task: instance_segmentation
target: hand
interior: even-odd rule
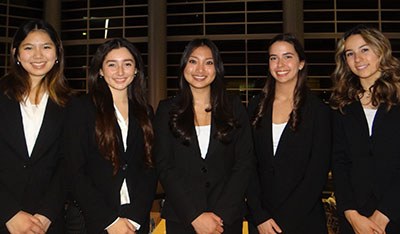
[[[46,216],[38,214],[35,214],[34,217],[38,218],[42,224],[42,226],[45,232],[47,232],[48,229],[51,223],[51,222]]]
[[[257,227],[259,234],[271,234],[282,233],[282,231],[280,227],[277,224],[272,218],[271,218],[266,221],[258,225]]]
[[[386,233],[385,231],[386,227],[390,220],[389,218],[378,210],[375,210],[373,214],[368,218],[375,223],[385,232],[382,233]]]
[[[39,219],[28,213],[23,211],[19,211],[18,213],[14,215],[11,219],[6,222],[6,227],[8,231],[12,234],[44,234],[45,232],[43,225]]]
[[[119,218],[118,221],[113,224],[106,229],[107,233],[112,234],[136,234],[136,230],[134,226],[125,218]]]
[[[215,233],[219,234],[223,232],[223,223],[222,219],[213,213],[211,212],[205,212],[200,215],[192,222],[192,226],[193,226],[197,234],[215,234]]]
[[[347,220],[348,220],[356,234],[385,234],[385,233],[376,223],[372,221],[368,218],[360,214],[355,210],[346,210],[344,213]]]

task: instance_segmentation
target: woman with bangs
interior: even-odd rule
[[[32,20],[21,25],[16,32],[11,44],[10,72],[0,79],[0,208],[0,233],[63,233],[63,210],[65,197],[63,186],[63,155],[60,150],[62,131],[65,118],[65,108],[69,99],[70,91],[64,77],[64,54],[62,44],[54,28],[49,24],[41,20]]]
[[[238,97],[228,95],[223,85],[224,69],[221,57],[215,44],[207,39],[195,39],[187,45],[181,59],[179,79],[179,94],[175,97],[164,100],[159,103],[154,122],[155,136],[154,156],[161,184],[166,194],[165,201],[162,211],[162,217],[166,219],[166,233],[193,233],[204,234],[215,233],[242,234],[242,225],[245,208],[245,194],[250,174],[254,167],[251,132],[246,111]]]
[[[358,25],[346,32],[338,42],[335,56],[336,68],[332,76],[334,85],[331,100],[331,105],[334,110],[333,119],[333,173],[335,185],[335,192],[341,224],[340,229],[342,233],[373,234],[380,233],[400,233],[400,204],[397,200],[400,196],[400,150],[399,146],[400,132],[400,63],[392,54],[390,42],[381,32],[376,29],[362,25]]]

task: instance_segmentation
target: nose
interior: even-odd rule
[[[361,54],[355,53],[354,54],[354,60],[355,62],[359,62],[361,59]]]
[[[278,67],[282,67],[284,64],[284,60],[282,59],[277,59],[277,65]]]
[[[124,70],[123,66],[118,66],[117,69],[117,74],[119,75],[123,75],[124,74]]]
[[[34,48],[34,55],[33,53],[34,58],[41,58],[42,56],[42,50],[39,48]]]
[[[204,64],[202,63],[198,63],[196,67],[196,71],[198,72],[202,72],[204,69]]]

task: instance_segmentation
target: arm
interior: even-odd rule
[[[80,99],[73,103],[71,105],[68,111],[68,116],[65,134],[65,149],[68,172],[67,176],[70,180],[73,196],[77,201],[83,213],[86,222],[90,223],[95,225],[94,230],[89,229],[88,232],[99,232],[103,230],[115,220],[118,216],[117,212],[112,210],[106,202],[103,194],[96,187],[92,178],[87,174],[88,166],[88,159],[90,154],[96,152],[95,145],[93,137],[90,133],[89,125],[93,125],[94,124],[88,121],[96,121],[93,119],[89,118],[89,112],[93,107],[87,104]],[[91,160],[102,160],[100,155],[95,154],[99,159],[92,158]],[[97,170],[105,170],[106,167],[101,167]],[[103,164],[98,165],[103,166]]]
[[[191,225],[191,222],[197,217],[205,211],[199,210],[195,205],[196,203],[191,194],[185,186],[184,179],[175,165],[176,164],[173,153],[174,141],[173,143],[174,137],[170,131],[169,126],[169,110],[171,103],[164,101],[159,103],[154,122],[155,135],[154,154],[157,172],[163,188],[167,195],[169,201],[173,206],[176,213],[185,225]]]
[[[215,213],[223,219],[224,223],[230,224],[238,219],[238,214],[241,214],[241,205],[244,201],[246,191],[248,186],[251,173],[255,170],[255,158],[253,148],[253,143],[248,116],[244,107],[239,98],[236,98],[233,103],[235,117],[239,120],[240,127],[237,131],[235,137],[231,143],[231,147],[234,147],[234,163],[232,167],[230,176],[224,187],[220,196],[216,204]]]
[[[303,175],[303,178],[280,208],[275,218],[284,230],[288,231],[292,229],[294,230],[303,222],[309,212],[314,208],[316,204],[321,202],[322,191],[325,185],[327,178],[330,163],[331,147],[331,124],[330,111],[327,106],[317,105],[312,106],[314,114],[312,132],[312,144],[309,159]],[[291,223],[286,223],[287,221]]]
[[[333,132],[332,137],[332,163],[333,177],[335,184],[335,196],[336,196],[338,212],[342,213],[346,210],[356,210],[357,207],[352,188],[350,175],[350,171],[352,166],[352,162],[348,155],[348,149],[349,147],[346,141],[346,137],[342,121],[341,122],[342,114],[338,111],[334,111],[332,121],[333,124],[332,129]]]

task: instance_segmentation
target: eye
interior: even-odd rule
[[[108,62],[107,67],[115,67],[117,65],[114,63],[109,63]]]
[[[270,56],[269,59],[270,61],[274,61],[277,60],[276,56]]]
[[[349,51],[347,52],[345,52],[345,57],[348,58],[352,57],[354,54],[353,52]]]
[[[283,57],[286,59],[292,59],[293,57],[293,55],[288,54]]]
[[[207,63],[205,64],[210,65],[214,65],[214,61],[212,60],[210,60],[205,62]]]
[[[126,68],[127,67],[130,67],[134,65],[132,64],[134,63],[129,62],[125,63]]]
[[[32,47],[30,46],[27,46],[23,47],[23,50],[32,50]]]
[[[364,53],[365,53],[369,51],[369,48],[367,47],[363,47],[365,48],[361,48],[361,52]]]
[[[52,49],[52,46],[48,45],[46,45],[45,44],[44,49]]]
[[[192,64],[196,64],[196,61],[193,59],[189,59],[188,63]]]

